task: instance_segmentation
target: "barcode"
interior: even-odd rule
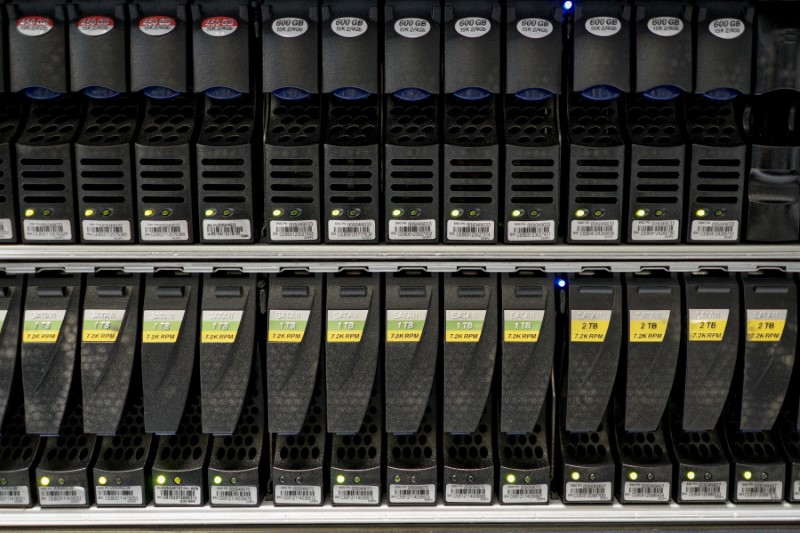
[[[16,486],[14,487],[6,487],[0,488],[0,506],[5,505],[30,505],[30,496],[29,489],[24,486]]]
[[[379,504],[379,491],[378,487],[372,486],[351,486],[335,485],[333,492],[333,503],[340,503],[363,504]]]
[[[389,501],[392,503],[435,503],[435,485],[431,484],[421,485],[410,485],[392,484],[389,488]]]
[[[312,220],[306,221],[280,221],[274,220],[270,222],[270,235],[272,240],[317,240],[317,222]]]
[[[594,482],[584,483],[568,482],[566,488],[566,501],[610,501],[612,498],[612,488],[610,482]]]
[[[625,482],[624,487],[624,496],[625,500],[632,501],[665,502],[669,501],[669,483],[665,482]]]
[[[445,491],[445,500],[450,503],[456,502],[467,503],[491,503],[491,493],[492,489],[491,485],[486,484],[474,485],[452,484],[447,484]]]
[[[201,505],[201,497],[200,486],[174,487],[156,486],[154,495],[155,503],[159,504],[174,505]]]
[[[430,240],[436,237],[435,232],[436,224],[435,220],[429,219],[425,220],[418,220],[414,221],[408,220],[389,220],[389,240]]]
[[[551,220],[549,221],[511,221],[507,223],[508,231],[508,241],[550,241],[555,239],[555,222]]]
[[[144,503],[142,490],[142,486],[122,486],[110,487],[96,486],[96,499],[98,505],[140,505]]]
[[[573,220],[570,227],[571,238],[575,240],[616,240],[618,236],[618,220],[600,221]]]
[[[547,491],[549,487],[545,484],[527,485],[509,485],[505,484],[502,489],[503,503],[546,503],[548,499]]]
[[[166,241],[188,240],[188,221],[173,221],[169,222],[157,221],[141,221],[141,232],[143,240]]]
[[[277,485],[275,493],[275,503],[282,504],[296,504],[318,505],[322,503],[321,496],[321,487],[317,486],[295,486]]]
[[[712,500],[717,501],[727,499],[727,482],[690,482],[684,481],[681,485],[681,499],[691,501]]]
[[[783,496],[783,486],[781,481],[766,482],[762,481],[758,482],[752,482],[740,481],[737,485],[737,499],[742,500],[757,500],[772,501],[781,500]]]
[[[7,240],[13,238],[13,230],[12,221],[9,219],[0,219],[0,240]]]
[[[238,505],[256,505],[258,502],[258,491],[257,487],[251,486],[246,486],[230,487],[212,486],[210,493],[211,502],[219,504]]]
[[[691,237],[695,240],[721,240],[728,241],[738,239],[738,221],[718,221],[696,220],[692,222]]]
[[[82,222],[83,238],[86,240],[103,240],[122,241],[131,240],[130,221],[98,221],[84,220]]]
[[[329,221],[328,226],[328,238],[332,240],[373,240],[375,237],[375,220],[368,220],[366,221]]]
[[[48,221],[23,220],[23,227],[25,238],[29,240],[69,240],[72,238],[71,225],[68,220]]]
[[[449,220],[447,226],[447,237],[451,240],[485,241],[494,239],[494,221],[465,221]]]
[[[39,500],[41,505],[86,505],[85,490],[81,487],[39,487]]]
[[[661,221],[645,220],[636,220],[632,222],[631,233],[632,240],[675,240],[679,238],[679,224],[677,220],[665,220]]]
[[[245,240],[250,238],[251,234],[250,230],[251,226],[250,221],[245,219],[224,221],[220,220],[211,220],[207,219],[203,221],[203,234],[205,239],[210,240],[229,240],[233,239],[240,240]]]

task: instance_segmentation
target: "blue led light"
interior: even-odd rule
[[[491,92],[479,87],[467,87],[458,90],[453,93],[454,97],[464,100],[473,101],[485,99],[491,95]]]
[[[555,278],[555,285],[559,288],[564,288],[567,286],[567,282],[565,279],[561,278]]]
[[[103,100],[113,98],[120,95],[121,93],[105,87],[97,86],[92,86],[84,89],[83,91],[85,95],[93,99]]]
[[[581,94],[584,98],[595,101],[607,101],[615,99],[619,97],[621,93],[618,88],[608,85],[601,85],[597,86],[591,87],[581,92]]]
[[[369,97],[371,93],[362,89],[355,87],[343,87],[332,91],[333,95],[343,100],[353,101],[365,99]]]
[[[407,102],[416,102],[424,100],[430,97],[431,93],[423,89],[410,87],[398,90],[399,91],[394,92],[394,97]]]
[[[210,98],[217,100],[229,100],[234,99],[240,97],[242,93],[226,87],[213,87],[205,90],[205,94]]]
[[[573,2],[570,0],[566,0],[563,4],[562,6],[564,11],[568,11],[572,9],[574,6]]]
[[[542,101],[547,99],[553,96],[553,93],[544,89],[529,88],[517,92],[513,95],[521,100],[530,101]]]
[[[712,100],[722,101],[726,101],[731,100],[737,97],[742,93],[734,89],[730,88],[718,88],[701,94],[703,96]]]
[[[272,94],[278,98],[283,100],[294,101],[302,100],[308,98],[310,95],[310,93],[304,90],[298,88],[292,87],[283,87],[274,90]]]
[[[666,101],[673,100],[679,97],[682,91],[677,87],[669,85],[662,85],[643,92],[643,96],[651,100],[662,101]]]
[[[29,87],[24,90],[24,94],[29,98],[36,100],[49,100],[54,99],[60,97],[63,93],[56,92],[46,88],[40,87]]]
[[[143,93],[144,93],[146,97],[157,100],[165,100],[174,98],[180,95],[180,92],[171,89],[166,87],[158,86],[150,86],[143,89]]]

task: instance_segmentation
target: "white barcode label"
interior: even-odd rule
[[[606,502],[612,500],[612,482],[567,482],[565,499],[569,502]]]
[[[203,231],[204,240],[248,240],[252,237],[251,223],[248,219],[228,220],[214,220],[206,219],[202,221]]]
[[[631,235],[632,241],[641,241],[645,240],[652,241],[671,241],[679,239],[679,220],[635,220],[632,222]]]
[[[328,222],[328,239],[333,241],[350,240],[362,240],[367,241],[376,239],[376,225],[374,220],[350,221],[332,220]]]
[[[389,503],[409,503],[430,504],[435,503],[436,499],[435,488],[435,484],[417,485],[390,484],[389,489]]]
[[[445,490],[445,501],[449,503],[480,503],[487,504],[492,502],[492,486],[487,484],[465,485],[467,484],[447,484]]]
[[[447,224],[447,237],[449,240],[472,241],[490,241],[494,239],[495,235],[495,225],[494,221],[469,221],[449,220]]]
[[[14,235],[13,234],[13,227],[11,219],[0,219],[0,240],[8,240],[13,239]]]
[[[144,503],[142,486],[116,486],[112,487],[102,486],[96,486],[96,501],[98,505],[141,505]]]
[[[436,221],[432,219],[424,220],[389,220],[389,229],[388,240],[432,240],[436,238]]]
[[[154,493],[154,500],[156,504],[169,505],[200,505],[202,501],[202,495],[200,486],[184,486],[180,487],[174,486],[160,486],[156,485]]]
[[[28,487],[24,486],[4,486],[0,488],[0,506],[21,506],[30,505],[30,492]]]
[[[502,486],[502,497],[504,503],[548,503],[548,484],[522,485],[507,485]]]
[[[670,483],[666,482],[625,482],[623,492],[626,501],[641,502],[669,502]]]
[[[72,230],[70,220],[53,220],[49,221],[27,220],[23,220],[23,231],[25,239],[34,241],[39,240],[48,240],[67,241],[72,239]]]
[[[318,505],[322,504],[322,490],[320,486],[303,486],[297,485],[293,486],[287,485],[275,485],[275,491],[274,500],[276,504],[307,505]]]
[[[737,484],[737,499],[741,501],[781,501],[783,498],[783,485],[782,481],[739,481]]]
[[[317,222],[313,220],[304,220],[286,221],[272,220],[270,223],[270,238],[274,241],[312,241],[318,239],[318,233]]]
[[[340,504],[363,505],[377,505],[379,502],[379,487],[375,486],[334,485],[332,498],[334,503]]]
[[[597,241],[605,241],[616,240],[618,237],[618,228],[619,224],[617,220],[601,220],[597,221],[583,220],[572,220],[570,227],[570,236],[572,240]]]
[[[39,486],[39,502],[41,506],[80,506],[87,505],[85,489],[79,486],[69,487],[60,486],[58,487],[43,487]]]
[[[130,221],[107,221],[85,220],[82,223],[82,234],[83,240],[90,241],[130,241],[132,238],[131,225]]]
[[[737,241],[739,234],[738,221],[722,221],[700,220],[696,220],[692,222],[691,231],[691,239],[699,241]]]
[[[555,221],[511,221],[507,223],[507,241],[514,242],[524,241],[529,242],[550,241],[555,240]]]
[[[142,241],[185,241],[189,239],[188,221],[183,220],[181,221],[141,221],[140,225],[141,237]]]
[[[792,496],[793,496],[792,500],[800,500],[800,481],[795,481],[793,484],[793,492]]]
[[[681,485],[681,499],[688,501],[725,501],[727,498],[727,482],[723,481],[715,482],[696,482],[684,481]]]
[[[212,485],[210,489],[210,499],[212,504],[241,505],[256,505],[258,502],[258,489],[254,486],[214,486]]]

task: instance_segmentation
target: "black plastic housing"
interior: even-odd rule
[[[14,168],[15,160],[13,153],[13,141],[23,124],[24,108],[23,100],[19,95],[9,94],[2,94],[0,98],[0,243],[11,243],[18,242],[20,238],[20,220],[18,210],[20,203],[19,189]],[[2,23],[2,14],[0,14],[0,23]]]
[[[40,436],[27,433],[25,427],[24,404],[21,397],[21,391],[17,385],[12,401],[8,406],[5,419],[0,436],[0,477],[6,480],[6,484],[0,488],[0,507],[32,507],[35,502],[35,494],[34,467],[39,460],[44,439]]]
[[[231,434],[226,436],[216,435],[212,438],[209,464],[207,472],[207,482],[209,489],[209,500],[212,506],[257,506],[261,504],[267,489],[268,468],[261,464],[263,459],[270,460],[270,441],[266,434],[263,375],[261,369],[261,360],[259,356],[252,366],[243,406],[235,427]]]
[[[617,413],[615,423],[627,432],[657,432],[671,393],[679,359],[682,336],[682,310],[681,303],[682,291],[678,279],[668,276],[651,275],[626,275],[625,281],[628,333],[625,345],[626,350],[624,400],[622,412]],[[624,411],[624,420],[619,419]]]
[[[435,505],[438,501],[438,467],[439,463],[437,409],[437,394],[434,389],[430,395],[418,427],[413,432],[398,434],[386,433],[386,477],[388,488],[387,502],[391,505]],[[387,417],[390,409],[387,404]]]
[[[646,431],[627,431],[624,427],[624,419],[621,402],[615,402],[615,454],[618,458],[616,474],[617,480],[616,495],[621,503],[641,503],[652,504],[669,502],[672,494],[673,466],[670,456],[665,433],[666,423],[659,421],[655,429]]]
[[[70,401],[76,375],[79,340],[79,314],[83,281],[81,275],[41,274],[29,277],[25,298],[20,356],[25,401],[26,429],[28,433],[49,436],[62,434],[62,422],[73,408]],[[81,428],[82,420],[78,412],[77,428]]]
[[[83,298],[80,355],[84,431],[104,435],[115,435],[125,412],[131,381],[139,382],[139,370],[135,364],[138,351],[141,295],[141,276],[128,274],[101,274],[88,274]]]
[[[746,95],[750,94],[751,84],[753,44],[755,29],[753,25],[755,10],[747,0],[704,0],[699,2],[697,13],[695,93],[701,94],[721,88],[732,89]]]
[[[467,434],[476,432],[485,411],[493,409],[489,401],[497,351],[498,323],[498,275],[468,271],[454,274],[444,274],[444,295],[443,400],[443,432],[450,434]]]
[[[444,33],[444,93],[450,94],[467,87],[479,87],[493,94],[501,94],[501,63],[499,59],[501,48],[502,18],[502,4],[495,0],[445,0],[443,21]]]
[[[365,424],[364,419],[371,404],[374,389],[381,390],[375,383],[380,376],[378,370],[381,348],[380,315],[383,308],[381,304],[381,280],[379,275],[351,271],[327,277],[325,362],[326,366],[327,418],[328,432],[336,434],[356,434]]]
[[[260,217],[255,216],[262,211],[258,199],[261,194],[261,187],[255,178],[257,157],[254,157],[254,145],[256,117],[256,98],[246,95],[232,100],[215,100],[205,96],[204,101],[204,110],[200,136],[195,145],[195,157],[197,173],[197,212],[202,214],[200,238],[201,243],[250,243],[258,240],[260,233]]]
[[[558,340],[556,336],[556,294],[552,275],[538,275],[532,272],[523,272],[514,274],[503,274],[500,280],[502,298],[501,302],[503,331],[501,359],[502,379],[501,383],[499,433],[524,434],[533,432],[536,425],[540,427],[553,368],[554,356]]]
[[[412,88],[421,89],[433,95],[440,94],[441,40],[441,0],[389,0],[384,6],[383,20],[384,26],[384,94],[390,95],[401,89]]]
[[[67,16],[64,3],[59,0],[27,0],[23,2],[7,4],[8,49],[9,57],[9,76],[11,93],[31,88],[43,88],[62,94],[69,91],[67,50]]]
[[[566,397],[564,431],[569,432],[595,432],[602,422],[608,407],[618,368],[622,341],[622,330],[623,295],[620,279],[614,275],[602,276],[597,272],[592,276],[571,275],[569,279],[568,300],[569,320],[567,352],[566,381],[561,386]]]
[[[146,277],[143,304],[141,353],[146,432],[160,434],[175,434],[179,429],[191,387],[197,356],[198,330],[198,309],[200,297],[200,278],[198,274],[168,275],[151,274]]]
[[[770,502],[775,503],[781,502],[785,499],[787,476],[787,463],[784,457],[776,434],[770,429],[758,431],[744,431],[739,429],[735,411],[727,410],[723,417],[725,425],[724,436],[728,453],[731,458],[731,481],[730,500],[736,503]]]
[[[0,322],[0,435],[4,434],[5,421],[14,415],[13,406],[18,402],[12,392],[19,377],[18,355],[20,346],[20,332],[22,324],[22,310],[25,280],[23,276],[1,276],[0,281]]]
[[[552,480],[550,444],[552,410],[547,405],[540,412],[538,419],[530,431],[523,433],[512,433],[496,432],[499,476],[498,497],[501,504],[549,504],[551,478]]]
[[[505,51],[506,57],[505,82],[505,93],[510,96],[526,89],[543,89],[555,95],[561,94],[562,63],[553,59],[561,56],[563,31],[562,20],[563,1],[555,0],[506,0],[505,34]]]
[[[633,10],[626,0],[598,0],[590,2],[579,3],[574,9],[572,91],[581,92],[593,87],[602,86],[611,86],[624,93],[631,92],[630,66],[631,62],[631,27]]]
[[[616,471],[615,461],[612,455],[611,438],[613,429],[610,425],[608,413],[603,413],[596,429],[584,432],[570,432],[565,424],[560,424],[561,462],[555,477],[560,481],[558,487],[563,503],[598,504],[608,504],[613,502]]]
[[[300,89],[311,94],[319,94],[319,43],[320,39],[319,12],[319,2],[315,0],[267,0],[259,7],[261,16],[262,74],[262,89],[264,93],[271,93],[277,89],[290,87]],[[308,68],[298,68],[301,64]]]
[[[440,323],[440,275],[418,272],[402,272],[394,274],[387,274],[384,305],[386,321],[384,350],[385,364],[385,429],[386,433],[411,434],[419,431],[428,408],[439,359]]]
[[[210,448],[210,436],[201,432],[201,402],[199,394],[192,392],[186,403],[186,409],[181,418],[178,429],[174,435],[162,435],[158,437],[155,459],[152,469],[152,480],[154,484],[154,502],[156,506],[200,506],[205,503],[207,495],[206,477]]]
[[[797,22],[800,15],[797,4],[790,2],[760,2],[757,12],[756,33],[756,66],[754,94],[760,95],[773,90],[783,89],[800,90],[800,70],[797,65],[800,52],[800,26]]]
[[[73,144],[78,135],[81,118],[81,107],[79,98],[73,95],[60,97],[53,100],[32,101],[28,104],[24,127],[15,142],[16,175],[19,193],[18,215],[21,220],[22,243],[78,243],[78,230],[76,226]]]
[[[119,93],[127,92],[128,66],[127,62],[128,54],[126,34],[128,29],[127,8],[126,3],[122,1],[81,0],[65,4],[68,19],[70,88],[75,93],[91,87],[107,89]]]
[[[38,502],[41,507],[88,507],[93,503],[91,467],[94,463],[100,439],[96,435],[84,433],[82,429],[82,410],[79,403],[75,403],[65,417],[60,436],[50,436],[45,439],[41,458],[36,467],[35,474],[38,485]]]
[[[136,213],[132,143],[136,134],[139,117],[140,103],[136,96],[124,95],[108,100],[84,100],[85,113],[80,133],[75,143],[75,165],[78,217],[80,221],[81,241],[85,243],[136,243],[136,230],[135,225]]]
[[[693,45],[694,9],[688,0],[637,0],[635,4],[635,92],[640,93],[659,87],[667,86],[676,87],[686,94],[693,91],[694,54]]]
[[[151,469],[154,457],[156,436],[145,432],[144,423],[144,405],[140,390],[137,390],[134,397],[126,409],[117,429],[116,435],[102,437],[93,470],[93,479],[96,503],[98,507],[144,507],[152,500]],[[141,388],[138,382],[136,389]]]
[[[443,455],[442,459],[444,488],[443,489],[443,501],[445,505],[491,505],[495,500],[495,484],[497,468],[494,461],[493,402],[490,395],[477,423],[472,431],[455,434],[443,429],[441,436]]]
[[[249,3],[241,0],[199,0],[191,3],[192,31],[193,88],[196,93],[204,92],[209,89],[224,88],[243,93],[249,93],[251,88],[250,65],[251,16]]]
[[[305,427],[321,365],[322,325],[322,312],[325,295],[323,291],[323,275],[287,272],[269,275],[269,284],[266,356],[268,424],[270,433],[285,435],[296,435]]]
[[[739,310],[740,301],[738,281],[729,274],[701,276],[685,276],[684,320],[685,342],[683,349],[685,356],[682,361],[678,380],[683,386],[677,389],[682,396],[682,428],[686,431],[700,431],[711,430],[716,427],[729,393],[736,365],[739,346],[740,315]]]
[[[795,358],[797,339],[797,289],[792,276],[780,275],[742,275],[742,289],[744,334],[743,341],[743,355],[740,362],[741,375],[736,384],[736,393],[740,394],[741,404],[738,420],[738,429],[745,431],[764,431],[772,429],[776,422],[790,384]]]
[[[129,3],[130,77],[131,90],[137,92],[150,87],[163,87],[179,93],[189,92],[188,41],[189,13],[187,3],[180,0],[140,0]]]
[[[259,289],[254,275],[223,272],[204,276],[200,308],[199,361],[203,432],[215,435],[232,435],[236,429],[248,392],[248,381],[255,379],[251,377],[254,356],[256,332],[261,317],[258,311]]]

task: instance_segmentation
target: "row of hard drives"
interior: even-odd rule
[[[599,272],[562,276],[532,272],[499,275],[473,271],[442,275],[417,271],[384,274],[349,271],[333,274],[287,272],[261,277],[244,274],[43,274],[0,278],[0,506],[97,506],[188,505],[257,506],[269,500],[276,505],[365,505],[492,504],[544,504],[557,497],[568,503],[767,502],[800,501],[800,429],[795,355],[798,323],[797,281],[790,275],[772,272],[737,275],[707,272],[678,276],[655,271],[623,276]]]

